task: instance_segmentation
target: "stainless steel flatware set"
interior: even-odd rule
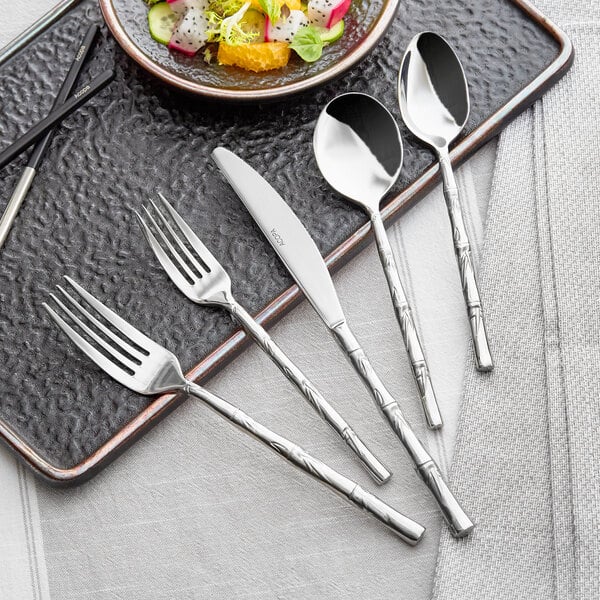
[[[381,381],[348,324],[338,299],[330,274],[316,245],[300,221],[278,193],[252,168],[233,153],[223,148],[218,148],[212,152],[215,161],[291,274],[350,361],[390,425],[405,447],[419,474],[434,496],[453,534],[459,537],[466,535],[472,530],[473,524],[458,503],[443,480],[439,469],[406,420],[398,404]]]
[[[241,410],[184,377],[176,357],[113,312],[74,281],[66,277],[68,287],[60,287],[45,308],[62,331],[106,373],[134,392],[149,395],[174,392],[192,395],[288,460],[378,519],[408,544],[416,544],[425,532],[424,528],[286,439],[259,424]],[[403,161],[403,146],[397,122],[383,105],[367,94],[350,93],[339,96],[323,108],[315,128],[313,146],[319,170],[333,189],[365,210],[370,220],[395,311],[428,426],[439,430],[443,423],[423,347],[384,225],[379,205],[399,177]],[[411,459],[415,469],[435,499],[454,537],[467,536],[474,526],[444,480],[437,464],[407,421],[399,405],[379,377],[346,320],[329,271],[313,239],[285,200],[258,172],[232,152],[219,146],[212,152],[213,159],[350,362]],[[469,111],[467,84],[461,65],[448,43],[434,33],[423,33],[413,39],[402,61],[399,79],[399,101],[403,118],[411,132],[434,149],[438,156],[475,351],[477,370],[490,371],[493,366],[472,259],[450,160],[449,145],[465,126]],[[165,197],[160,194],[136,214],[142,234],[173,284],[191,301],[201,306],[215,306],[227,310],[320,415],[345,442],[378,485],[386,483],[392,475],[353,429],[233,295],[229,274]]]

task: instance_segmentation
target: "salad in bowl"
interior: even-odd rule
[[[350,6],[351,0],[308,0],[307,4],[300,0],[148,0],[150,7],[148,14],[149,33],[156,42],[167,45],[170,50],[189,56],[198,56],[209,64],[229,65],[255,72],[268,71],[285,67],[293,54],[310,64],[321,58],[324,47],[340,39],[344,32],[344,18]]]

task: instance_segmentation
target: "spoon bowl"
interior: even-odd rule
[[[453,49],[443,37],[431,32],[424,32],[414,37],[406,51],[399,76],[399,102],[404,121],[411,132],[417,137],[438,151],[447,148],[463,129],[468,119],[470,108],[468,85],[465,73],[459,59]]]
[[[314,153],[320,170],[323,176],[338,193],[369,211],[377,210],[381,200],[397,180],[403,164],[403,147],[399,129],[395,119],[381,103],[371,96],[360,93],[347,93],[337,97],[325,106],[317,122],[313,140]]]

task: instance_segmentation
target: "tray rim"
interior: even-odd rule
[[[160,395],[93,453],[79,463],[69,468],[58,467],[47,460],[0,418],[0,442],[9,447],[26,466],[42,479],[53,485],[75,485],[88,480],[115,459],[149,429],[174,410],[187,398],[181,393]],[[574,61],[574,47],[566,33],[548,18],[528,0],[506,0],[519,8],[558,43],[559,51],[554,60],[524,88],[456,145],[451,152],[452,165],[458,166],[483,145],[495,136],[502,128],[540,97],[568,71]],[[239,355],[250,343],[244,331],[237,331],[188,372],[187,376],[198,382],[204,382]],[[422,198],[441,179],[437,165],[433,164],[416,180],[388,203],[382,211],[384,220],[389,224]],[[78,4],[82,0],[63,0],[0,51],[0,66],[22,49]],[[329,269],[333,273],[349,261],[372,241],[371,225],[367,222],[324,258]],[[292,285],[260,311],[254,318],[265,327],[275,324],[305,297],[296,285]]]

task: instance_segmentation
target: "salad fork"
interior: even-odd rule
[[[151,200],[158,222],[146,206],[144,209],[148,222],[136,211],[137,216],[145,236],[158,260],[172,281],[187,298],[200,305],[216,305],[228,311],[303,395],[322,418],[331,426],[353,451],[376,482],[383,485],[392,475],[371,452],[341,415],[332,407],[302,372],[272,339],[266,331],[237,301],[232,294],[230,277],[222,266],[165,198],[159,193],[160,202],[164,210]]]
[[[153,395],[169,392],[181,392],[197,397],[223,417],[266,445],[294,465],[342,495],[353,504],[371,514],[409,544],[414,545],[420,540],[425,530],[422,526],[400,513],[354,482],[312,456],[295,444],[270,430],[250,417],[238,408],[184,377],[178,360],[175,355],[146,336],[103,304],[73,280],[65,277],[73,291],[73,295],[63,287],[57,286],[61,297],[51,293],[56,309],[43,302],[44,307],[57,325],[85,354],[110,376],[122,385],[140,394]]]

